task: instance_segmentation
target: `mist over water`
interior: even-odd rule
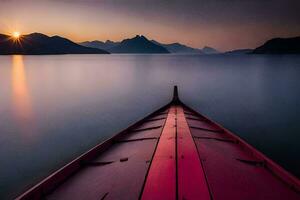
[[[103,141],[171,100],[173,86],[178,85],[180,98],[188,105],[219,123],[241,137],[292,173],[300,177],[299,143],[300,137],[300,56],[231,55],[99,55],[64,55],[60,56],[0,56],[0,198],[5,199],[14,197],[43,178],[95,145]]]

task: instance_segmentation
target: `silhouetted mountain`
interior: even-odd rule
[[[0,54],[4,55],[13,54],[33,55],[54,54],[107,54],[108,52],[103,50],[92,48],[85,47],[77,44],[67,39],[57,36],[50,37],[46,35],[38,33],[34,33],[27,35],[22,35],[18,41],[11,38],[11,36],[0,34]]]
[[[183,54],[203,54],[203,52],[199,49],[193,48],[179,43],[163,44],[158,42],[154,40],[152,40],[150,41],[158,45],[165,47],[170,53]]]
[[[216,54],[221,53],[219,51],[211,47],[206,46],[201,50],[206,54]]]
[[[106,50],[112,53],[166,53],[166,49],[169,53],[180,54],[213,54],[220,53],[220,52],[213,48],[209,47],[205,47],[201,50],[202,49],[193,48],[183,44],[177,43],[164,44],[154,40],[149,41],[148,39],[143,36],[138,36],[138,35],[135,37],[130,39],[126,39],[121,42],[115,42],[108,40],[105,42],[94,40],[96,41],[88,41],[80,43],[79,44],[83,46],[102,49]],[[165,48],[164,49],[164,51],[162,48],[158,48],[157,46]],[[153,44],[158,45],[154,47],[153,48]],[[147,47],[145,47],[149,45],[151,46],[151,48]]]
[[[292,38],[275,38],[268,41],[266,43],[259,47],[254,50],[253,53],[258,54],[299,54],[300,52],[300,37],[294,37]]]
[[[130,39],[126,39],[121,42],[120,44],[108,49],[107,50],[112,53],[169,53],[169,51],[165,48],[159,45],[155,44],[147,39],[146,37],[137,35],[136,37]]]
[[[252,49],[236,49],[238,50],[234,50],[226,52],[224,53],[226,54],[235,55],[248,54],[252,52],[254,50]]]
[[[120,42],[115,42],[108,40],[105,42],[94,40],[96,41],[88,41],[80,43],[79,44],[86,47],[96,48],[100,49],[107,50],[120,44]]]

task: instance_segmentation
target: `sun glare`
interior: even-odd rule
[[[21,32],[16,31],[12,33],[13,38],[18,39],[19,39],[21,34],[19,33]]]

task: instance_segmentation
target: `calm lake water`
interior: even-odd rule
[[[187,104],[221,124],[241,137],[294,174],[300,177],[300,63],[300,56],[274,56],[252,55],[233,56],[215,55],[202,56],[188,55],[64,55],[60,56],[0,56],[0,199],[10,199],[34,184],[85,151],[165,104],[171,99],[173,86],[178,85],[181,99]]]

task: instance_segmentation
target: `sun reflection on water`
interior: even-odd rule
[[[32,110],[30,96],[28,90],[25,67],[24,65],[23,56],[21,55],[15,55],[13,56],[12,57],[12,90],[13,96],[12,94],[13,102],[13,107],[15,115],[18,121],[22,127],[26,126],[27,127],[31,124],[32,116]]]

